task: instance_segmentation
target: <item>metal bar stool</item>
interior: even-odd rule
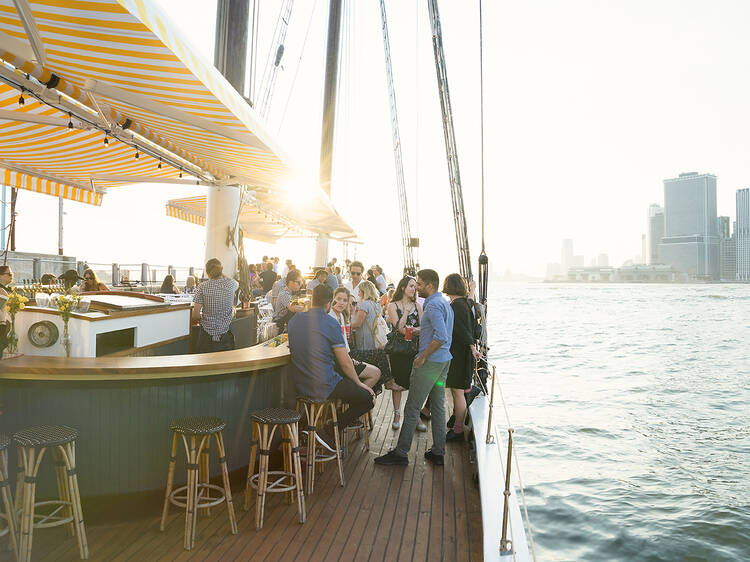
[[[75,442],[78,437],[78,431],[74,428],[66,426],[36,426],[25,429],[14,434],[13,439],[18,448],[19,476],[22,475],[23,484],[17,481],[17,495],[16,502],[20,504],[20,530],[19,561],[28,562],[31,556],[34,529],[68,525],[68,533],[76,535],[81,559],[88,559],[88,550],[75,465]],[[47,449],[52,449],[55,460],[59,499],[39,502],[35,502],[36,482],[39,469]],[[55,508],[48,514],[36,513],[38,507],[46,507]]]
[[[340,437],[338,427],[338,420],[335,400],[327,400],[321,401],[303,397],[297,397],[297,411],[301,409],[305,412],[307,423],[306,430],[308,434],[307,469],[307,494],[311,495],[314,490],[314,484],[315,464],[337,460],[341,487],[345,486],[343,472]],[[320,422],[326,409],[330,411],[333,427],[336,451],[328,454],[322,451],[316,452],[316,442],[317,426]]]
[[[186,509],[184,546],[185,550],[191,550],[195,543],[197,513],[199,509],[208,509],[226,501],[232,534],[237,534],[238,530],[233,505],[226,460],[226,455],[222,432],[226,424],[222,419],[215,417],[188,417],[173,421],[170,425],[170,429],[173,433],[171,452],[160,530],[164,531],[170,503]],[[187,460],[187,484],[173,490],[174,474],[179,437],[182,438]],[[223,487],[209,483],[208,453],[212,435],[216,442],[223,483]],[[211,496],[211,490],[219,494],[215,497]]]
[[[7,435],[0,434],[0,496],[2,496],[3,508],[4,512],[0,514],[0,518],[6,520],[6,528],[0,531],[0,537],[9,535],[10,545],[17,560],[18,557],[18,550],[16,529],[14,513],[14,506],[10,491],[9,480],[7,451],[10,441]]]
[[[296,492],[300,524],[306,521],[306,515],[299,447],[298,424],[301,416],[298,411],[281,408],[268,408],[255,411],[251,415],[251,446],[244,506],[246,512],[249,508],[251,488],[257,489],[256,510],[256,531],[263,527],[264,510],[266,493],[287,493],[287,503],[291,505],[293,496]],[[269,471],[269,458],[274,435],[279,427],[282,440],[283,471]],[[258,473],[254,473],[256,458],[259,454],[258,462],[259,466]],[[269,485],[269,476],[275,478]]]

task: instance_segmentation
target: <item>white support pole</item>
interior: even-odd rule
[[[206,217],[206,261],[212,258],[217,258],[221,261],[225,275],[233,277],[236,271],[237,261],[237,253],[235,247],[227,244],[228,232],[235,227],[240,206],[240,189],[236,186],[220,186],[218,187],[210,187],[208,191]],[[234,242],[237,243],[237,231],[234,235]]]
[[[64,199],[61,193],[59,197],[59,203],[58,226],[58,255],[63,256],[63,204]]]
[[[314,268],[321,267],[325,267],[328,262],[328,246],[329,240],[327,236],[320,234],[316,240],[315,253],[315,261],[313,264]]]

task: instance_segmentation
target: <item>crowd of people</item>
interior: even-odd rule
[[[424,454],[428,461],[442,465],[446,442],[462,438],[467,407],[467,395],[471,390],[475,363],[481,356],[476,344],[476,319],[469,286],[458,273],[447,275],[441,287],[438,273],[428,268],[401,278],[396,285],[389,284],[379,264],[366,269],[361,261],[346,261],[346,277],[335,260],[316,270],[308,281],[290,259],[278,273],[278,259],[264,258],[263,262],[250,267],[255,296],[266,298],[273,308],[273,318],[280,331],[287,331],[291,358],[291,369],[298,394],[317,399],[340,399],[349,406],[340,420],[339,428],[345,428],[374,406],[374,397],[385,389],[390,391],[393,408],[392,429],[401,431],[396,448],[374,461],[380,465],[408,465],[408,455],[415,431],[427,431],[427,424],[431,419],[433,446]],[[224,275],[218,260],[210,260],[206,265],[208,280],[198,285],[194,297],[193,317],[201,322],[198,352],[231,349],[231,312],[238,284]],[[321,429],[320,436],[329,448],[335,447],[334,428],[330,425]],[[453,413],[446,426],[445,388],[452,398]],[[402,411],[403,394],[406,390],[409,394]]]
[[[350,406],[340,424],[343,429],[374,406],[374,397],[384,389],[390,390],[393,407],[392,429],[401,431],[395,449],[375,459],[376,463],[386,465],[406,465],[415,430],[427,431],[427,421],[431,420],[433,444],[424,457],[436,465],[443,464],[446,442],[462,438],[467,407],[467,393],[471,392],[475,362],[481,357],[476,340],[476,319],[469,286],[458,273],[450,274],[444,279],[441,291],[439,275],[432,269],[423,269],[414,276],[405,276],[394,286],[388,284],[382,269],[377,265],[367,270],[360,261],[348,263],[349,279],[336,279],[338,286],[334,287],[326,281],[331,277],[328,268],[319,270],[306,287],[311,293],[311,309],[306,311],[296,304],[293,295],[302,290],[302,278],[292,268],[276,300],[277,317],[287,329],[293,377],[299,394],[320,399],[339,398]],[[335,429],[330,424],[319,433],[327,446],[333,450]],[[446,425],[445,388],[450,389],[454,413]],[[408,390],[408,396],[402,412],[402,394]]]

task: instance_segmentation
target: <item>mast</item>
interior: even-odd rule
[[[215,53],[215,66],[244,98],[244,92],[249,20],[249,0],[218,0],[216,20]],[[240,187],[233,185],[227,186],[212,186],[208,188],[206,218],[206,238],[205,259],[218,258],[222,264],[226,275],[233,277],[236,271],[238,257],[235,249],[239,241],[237,224],[241,205]]]
[[[472,273],[466,221],[463,200],[456,143],[452,115],[447,73],[442,41],[442,35],[437,0],[428,0],[428,5],[432,31],[432,38],[441,108],[452,201],[460,273],[467,280],[472,279]]]
[[[395,93],[390,52],[390,45],[385,4],[385,0],[380,0],[380,7],[382,23],[382,29],[390,107],[393,143],[401,223],[402,245],[404,265],[404,273],[416,274],[416,267],[413,253],[404,175],[402,153]]]
[[[343,0],[330,0],[329,9],[324,95],[321,135],[319,184],[322,190],[330,197],[331,193],[331,182],[333,162],[333,151],[338,75],[338,68]],[[317,238],[315,257],[315,266],[326,265],[328,256],[328,240],[326,236],[322,235]]]
[[[215,44],[215,55],[214,65],[244,98],[245,72],[247,51],[249,20],[249,0],[218,0],[217,6]]]

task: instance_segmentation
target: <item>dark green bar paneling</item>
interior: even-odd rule
[[[59,381],[3,381],[0,389],[4,410],[0,418],[0,431],[8,434],[30,425],[49,424],[69,425],[79,429],[80,435],[77,445],[77,462],[80,488],[83,496],[116,495],[160,489],[165,485],[171,439],[168,427],[171,419],[193,415],[210,415],[222,417],[227,423],[224,435],[230,471],[247,465],[249,452],[249,412],[260,408],[293,404],[293,385],[287,379],[285,366],[248,373],[181,379],[126,381]],[[40,495],[51,494],[54,490],[55,477],[48,465],[39,484]],[[218,474],[216,449],[212,440],[212,475]],[[178,467],[184,471],[184,450],[180,444]],[[15,467],[16,459],[15,449],[10,451],[11,467]],[[52,465],[51,457],[42,464]],[[185,480],[181,471],[177,481]]]

